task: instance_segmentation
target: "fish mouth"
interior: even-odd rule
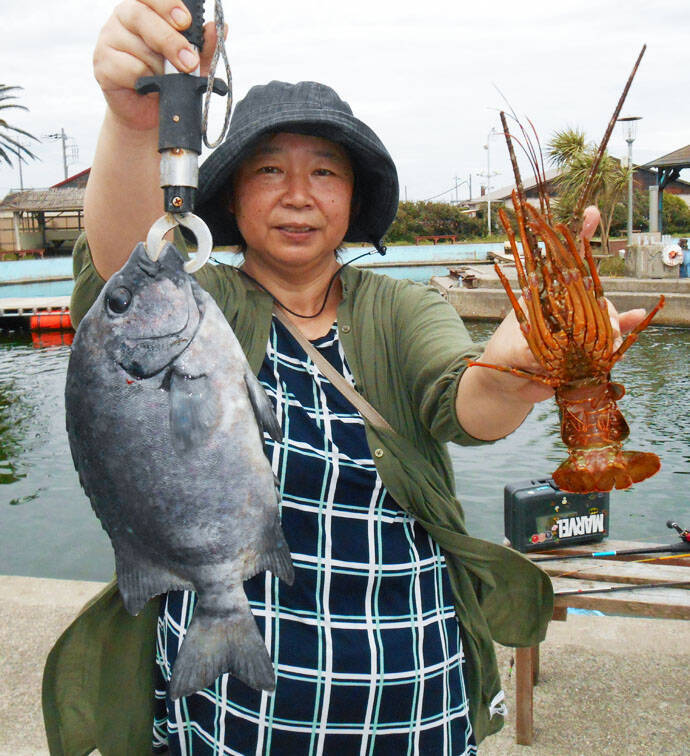
[[[190,321],[190,313],[188,307],[187,312],[187,317],[185,323],[177,330],[164,334],[147,336],[137,337],[133,337],[127,340],[133,342],[156,341],[171,339],[182,334],[188,328]]]
[[[192,342],[199,328],[203,315],[198,303],[194,297],[195,308],[188,306],[186,319],[179,329],[165,334],[139,337],[132,337],[123,342],[120,349],[121,357],[115,362],[124,372],[138,380],[153,378],[169,371],[172,364],[179,358]]]

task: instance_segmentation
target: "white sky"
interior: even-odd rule
[[[622,114],[642,116],[632,158],[639,164],[690,144],[690,3],[686,0],[497,0],[469,3],[458,0],[349,0],[335,4],[326,0],[260,0],[238,3],[224,0],[224,13],[230,28],[228,46],[236,100],[252,85],[276,78],[288,81],[311,79],[331,85],[381,137],[398,165],[402,198],[424,199],[440,193],[472,174],[473,195],[477,195],[487,169],[486,137],[491,128],[501,129],[497,109],[505,106],[496,88],[503,92],[520,117],[529,116],[545,143],[555,130],[575,125],[585,130],[588,138],[599,141],[643,42],[649,45]],[[99,30],[116,3],[107,0],[1,0],[0,83],[23,86],[19,102],[30,109],[3,111],[8,121],[40,137],[63,130],[79,148],[79,161],[69,166],[70,175],[90,166],[104,105],[91,71],[91,54]],[[24,166],[24,188],[47,186],[63,179],[61,142],[45,139],[32,148],[42,159]],[[492,137],[490,154],[493,188],[512,183],[511,171],[502,137]],[[0,197],[19,184],[18,169],[0,166]],[[628,153],[622,132],[617,127],[608,147],[614,156]],[[467,197],[467,185],[460,187],[460,198]],[[213,16],[207,0],[207,19]]]

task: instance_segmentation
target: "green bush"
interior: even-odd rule
[[[670,234],[686,234],[690,233],[690,207],[679,197],[668,192],[663,192],[663,232]]]
[[[454,235],[460,239],[464,239],[484,235],[486,231],[481,219],[470,217],[458,207],[444,203],[422,202],[400,202],[396,217],[384,240],[389,243],[414,243],[416,236],[445,235]]]
[[[624,259],[617,255],[612,255],[603,258],[600,262],[598,272],[600,276],[624,276]]]

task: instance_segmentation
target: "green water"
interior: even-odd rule
[[[18,335],[0,336],[0,574],[83,579],[108,580],[113,572],[112,552],[107,538],[81,490],[71,460],[64,425],[63,393],[69,346],[34,348],[29,337]],[[668,542],[675,537],[664,525],[669,518],[690,526],[690,329],[649,328],[615,371],[614,378],[625,385],[628,393],[619,404],[632,430],[625,448],[656,452],[662,458],[662,469],[657,475],[627,491],[611,493],[611,537]],[[564,457],[554,402],[541,404],[512,436],[488,446],[451,449],[460,499],[464,505],[469,529],[473,534],[499,543],[503,537],[503,489],[506,484],[550,474]],[[486,339],[494,325],[467,323],[475,339]]]

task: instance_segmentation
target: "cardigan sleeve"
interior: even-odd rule
[[[413,402],[418,407],[421,421],[435,439],[442,442],[450,441],[465,445],[490,443],[473,437],[464,430],[458,421],[455,405],[459,382],[469,360],[477,357],[483,352],[483,344],[473,342],[462,320],[452,306],[432,287],[416,287],[406,293],[397,314],[406,384],[410,387]]]
[[[72,257],[74,285],[71,296],[70,309],[70,317],[74,328],[76,329],[86,313],[98,296],[105,282],[96,269],[93,263],[89,246],[85,233],[81,233],[74,246]]]

